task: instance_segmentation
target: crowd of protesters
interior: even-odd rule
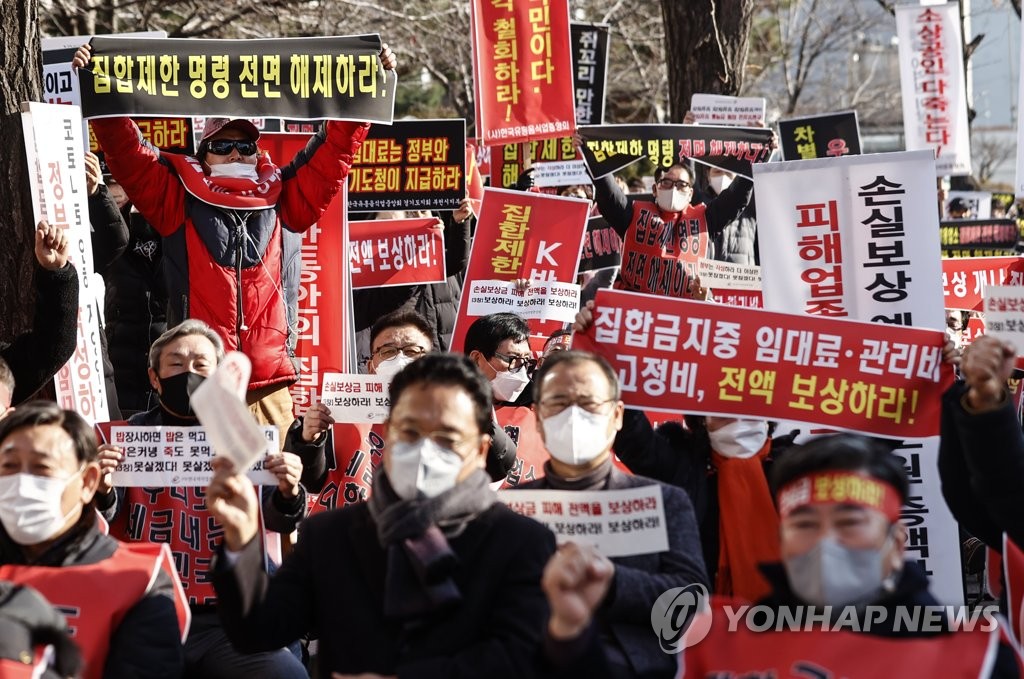
[[[41,221],[37,230],[34,326],[0,351],[0,675],[69,677],[571,677],[778,676],[769,668],[802,666],[810,676],[876,676],[887,665],[943,676],[1021,676],[1015,640],[959,628],[945,618],[929,629],[900,629],[905,611],[943,611],[922,568],[908,557],[900,509],[908,498],[908,477],[890,442],[845,433],[802,442],[762,420],[688,416],[654,426],[642,411],[625,408],[618,376],[604,358],[572,349],[572,336],[594,324],[593,301],[535,353],[527,321],[509,312],[484,316],[468,326],[461,354],[449,353],[476,217],[472,200],[437,218],[444,231],[448,278],[444,283],[358,291],[354,307],[361,370],[390,382],[390,415],[376,430],[384,446],[368,499],[307,517],[310,500],[331,483],[332,412],[317,402],[296,418],[288,388],[294,381],[299,241],[340,190],[369,124],[328,121],[289,165],[278,169],[260,149],[260,132],[246,119],[208,118],[194,159],[161,152],[146,141],[129,117],[92,121],[112,176],[102,178],[94,157],[86,161],[97,272],[107,277],[108,390],[129,425],[200,427],[191,398],[231,350],[242,351],[253,363],[245,398],[254,420],[279,429],[281,446],[262,461],[277,485],[257,487],[225,457],[215,457],[208,486],[117,487],[111,474],[125,458],[120,446],[102,444],[81,415],[34,397],[76,350],[78,280],[61,230]],[[608,176],[565,193],[589,199],[623,240],[622,265],[598,284],[649,294],[702,300],[707,293],[680,254],[687,240],[725,261],[753,265],[758,259],[752,180],[719,169],[699,174],[687,162],[659,170],[651,194],[635,193]],[[944,398],[939,469],[944,497],[963,530],[1000,553],[1004,538],[1023,545],[1024,434],[1006,387],[1016,359],[1012,347],[985,336],[960,353],[951,341],[945,355],[962,376]],[[667,547],[657,552],[608,557],[591,545],[557,541],[547,527],[508,508],[497,488],[510,495],[535,490],[587,493],[654,487],[662,499]],[[823,611],[806,638],[725,628],[727,600],[746,602],[769,614],[801,607]],[[298,537],[280,555],[267,548],[270,534]],[[660,258],[653,279],[631,263]],[[72,65],[87,68],[91,51],[83,45]],[[380,63],[393,70],[395,55],[384,45]],[[1007,587],[1002,610],[1020,605]],[[636,238],[640,219],[652,239]]]

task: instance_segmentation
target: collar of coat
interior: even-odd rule
[[[213,206],[230,209],[242,209],[253,210],[270,209],[276,206],[282,189],[281,171],[271,160],[269,154],[263,152],[258,158],[256,167],[258,179],[254,180],[239,178],[213,178],[206,175],[200,162],[195,158],[179,154],[168,154],[161,156],[170,162],[188,192],[198,199]]]

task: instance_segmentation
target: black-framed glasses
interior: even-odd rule
[[[237,149],[240,154],[244,156],[254,155],[257,151],[257,146],[256,142],[248,140],[239,140],[221,139],[208,142],[207,151],[216,155],[227,155],[231,153],[232,149]]]
[[[378,356],[383,360],[389,360],[396,357],[400,352],[409,358],[415,359],[420,357],[426,353],[426,349],[419,345],[412,344],[399,347],[391,345],[387,345],[376,350],[374,354]]]
[[[658,183],[659,188],[666,189],[676,188],[682,191],[693,188],[692,183],[684,180],[674,180],[665,178],[660,180]]]
[[[528,374],[532,374],[535,368],[537,363],[532,357],[514,356],[496,352],[492,355],[506,364],[509,372],[513,374],[517,373],[525,367]]]
[[[575,400],[567,398],[553,397],[539,402],[541,410],[549,415],[554,415],[560,413],[570,406],[575,405],[592,414],[604,414],[604,406],[615,401],[615,398],[610,398],[603,400],[595,400],[589,397],[585,397]]]

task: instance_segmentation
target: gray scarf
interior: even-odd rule
[[[489,487],[490,479],[483,470],[478,470],[451,489],[433,498],[401,499],[395,492],[382,468],[375,476],[368,509],[375,524],[378,540],[387,553],[384,612],[387,617],[402,619],[412,618],[457,604],[461,599],[461,594],[452,577],[459,560],[448,544],[447,539],[460,535],[472,521],[497,501],[497,496]]]

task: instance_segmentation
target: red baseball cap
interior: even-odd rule
[[[222,131],[231,129],[235,129],[241,131],[249,137],[251,141],[257,141],[260,136],[259,130],[248,119],[231,119],[224,117],[207,117],[205,120],[203,133],[201,141],[205,141]]]

